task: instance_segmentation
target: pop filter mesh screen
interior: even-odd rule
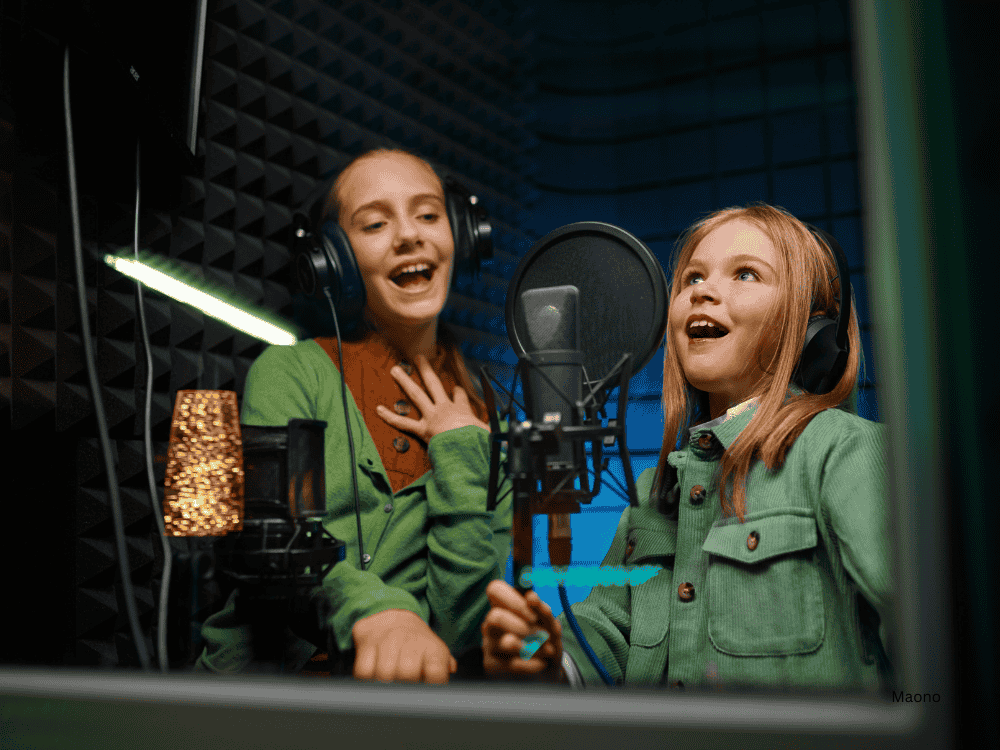
[[[547,242],[545,237],[526,259],[525,267],[508,292],[515,293],[512,343],[515,353],[521,354],[530,341],[524,307],[520,297],[525,291],[554,286],[573,285],[579,290],[580,346],[589,378],[596,381],[608,374],[625,352],[633,354],[632,373],[636,372],[648,363],[659,345],[665,326],[665,278],[654,256],[645,246],[629,236],[630,242],[609,233],[612,228],[570,231]]]

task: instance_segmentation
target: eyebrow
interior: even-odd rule
[[[764,266],[773,273],[775,273],[774,268],[769,264],[758,256],[743,253],[728,257],[731,263],[756,263]],[[685,270],[702,261],[691,258],[685,266]]]
[[[422,202],[429,200],[433,200],[439,203],[443,206],[446,204],[440,195],[433,193],[423,193],[412,196],[407,203],[411,207],[418,205]],[[362,211],[374,208],[379,208],[387,204],[384,200],[376,199],[365,204],[357,208],[352,214],[350,220],[353,222]]]

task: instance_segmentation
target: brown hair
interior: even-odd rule
[[[724,453],[721,460],[720,496],[723,512],[743,520],[746,512],[746,482],[753,461],[760,458],[770,471],[781,467],[792,444],[818,412],[845,404],[858,378],[860,342],[858,324],[853,303],[849,324],[850,352],[844,374],[828,395],[794,394],[788,388],[801,353],[809,317],[822,314],[836,316],[842,284],[831,251],[819,242],[803,223],[781,208],[759,203],[746,206],[716,211],[691,227],[679,239],[672,267],[671,302],[681,291],[683,271],[699,243],[714,229],[735,219],[748,222],[764,233],[773,244],[779,259],[778,279],[779,291],[768,318],[774,322],[747,360],[748,369],[755,360],[765,373],[750,395],[759,399],[755,414],[734,443]],[[707,395],[687,383],[668,333],[665,345],[662,401],[665,419],[663,443],[657,467],[654,492],[671,489],[661,484],[671,471],[666,458],[678,442],[685,444],[695,418],[707,415]]]
[[[489,422],[489,415],[477,381],[472,377],[459,345],[459,338],[454,330],[438,320],[437,338],[445,350],[444,368],[454,377],[456,383],[465,391],[478,418],[485,422]],[[369,157],[395,153],[411,156],[426,165],[440,181],[440,176],[434,168],[427,160],[415,153],[401,148],[378,147],[356,155],[346,164],[335,179],[324,204],[323,217],[336,217],[338,221],[341,207],[339,192],[342,178],[349,168],[359,161]],[[365,320],[363,325],[359,326],[358,335],[373,328],[371,321]]]

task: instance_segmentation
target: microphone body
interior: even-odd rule
[[[522,441],[521,451],[528,451],[521,464],[536,464],[532,479],[541,478],[542,507],[531,508],[530,499],[520,505],[527,508],[522,524],[530,530],[530,512],[546,512],[549,520],[549,551],[551,564],[556,567],[569,565],[571,556],[570,514],[578,511],[582,493],[576,488],[575,481],[579,476],[586,485],[586,459],[582,440],[566,439],[562,431],[566,427],[580,427],[584,419],[582,414],[584,354],[580,349],[579,291],[573,284],[525,291],[521,296],[527,327],[527,342],[522,365],[527,371],[524,381],[525,409],[528,423],[537,426],[534,440]],[[521,508],[515,497],[515,514]]]

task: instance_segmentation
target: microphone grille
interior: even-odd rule
[[[525,290],[521,295],[521,299],[525,320],[528,340],[526,350],[533,351],[556,349],[578,350],[580,346],[579,315],[579,289],[571,285]]]

